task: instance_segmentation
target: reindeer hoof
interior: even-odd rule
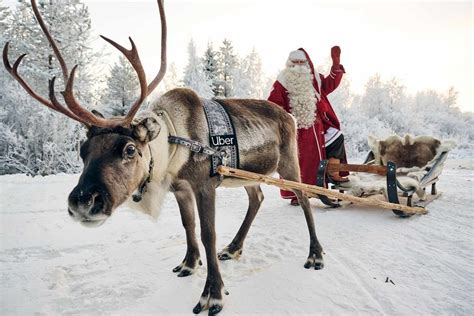
[[[180,277],[185,277],[190,275],[193,273],[190,270],[184,269],[182,270],[181,270],[177,276]]]
[[[229,293],[223,286],[219,291],[216,287],[210,286],[207,281],[205,287],[204,292],[196,306],[193,309],[193,313],[198,314],[202,311],[208,309],[208,315],[214,315],[219,313],[223,308],[223,295],[229,295]],[[210,293],[213,293],[212,297]]]
[[[202,307],[201,303],[198,303],[193,309],[193,313],[195,314],[199,314],[203,309],[203,305]]]
[[[242,249],[238,249],[233,251],[229,250],[229,246],[228,246],[218,253],[218,259],[222,261],[234,259],[236,260],[239,259],[242,253]]]
[[[218,303],[215,303],[215,304],[210,307],[209,306],[209,310],[208,314],[209,316],[218,314],[223,309],[223,305]],[[204,305],[200,304],[202,303],[200,301],[193,309],[193,313],[195,314],[199,314],[202,310],[206,309],[209,303],[207,303]]]
[[[324,262],[320,261],[322,262],[316,263],[318,262],[315,262],[314,267],[315,270],[319,270],[324,268]]]
[[[223,261],[232,259],[232,258],[229,254],[225,253],[220,254],[222,253],[218,254],[218,259]]]
[[[209,316],[217,314],[223,309],[223,306],[221,305],[215,304],[217,305],[215,305],[210,308],[209,307],[209,312],[208,314]]]
[[[321,255],[313,254],[309,256],[304,266],[307,269],[314,268],[315,270],[319,270],[324,268],[324,261]]]
[[[222,305],[216,304],[209,308],[208,316],[209,314],[209,316],[218,314],[221,310],[222,312],[223,307]],[[198,314],[203,310],[203,306],[199,303],[194,307],[193,312],[194,314]]]
[[[203,261],[199,260],[192,265],[188,265],[188,261],[185,258],[181,264],[175,267],[172,271],[176,273],[178,273],[177,277],[185,277],[193,274],[197,268],[198,264],[201,266],[202,266],[202,262]]]

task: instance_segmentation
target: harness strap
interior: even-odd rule
[[[148,175],[145,180],[141,183],[138,189],[138,192],[132,196],[133,201],[137,203],[141,201],[143,195],[146,191],[146,185],[151,182],[153,174],[154,162],[150,145],[148,143],[148,147],[150,152],[150,159],[149,166]]]
[[[166,126],[167,124],[169,134],[173,136],[176,136],[177,134],[176,129],[168,113],[164,110],[159,110],[157,113],[158,116],[163,118],[165,121]],[[174,156],[177,150],[177,146],[173,146],[172,152],[170,153],[169,158],[171,161]]]
[[[191,140],[177,136],[168,136],[169,143],[180,145],[187,147],[193,152],[197,153],[201,153],[207,155],[211,157],[216,157],[220,161],[219,165],[227,165],[229,160],[229,156],[228,152],[224,150],[220,151],[203,144],[197,141]],[[224,176],[220,174],[217,175],[218,179],[217,186],[219,186],[223,180]]]
[[[197,141],[187,139],[182,137],[177,136],[173,136],[169,135],[168,138],[169,143],[180,145],[187,147],[192,151],[196,153],[200,153],[211,156],[216,156],[224,160],[227,155],[228,154],[224,151],[219,151],[215,149],[201,143]]]

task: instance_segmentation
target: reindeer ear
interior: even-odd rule
[[[156,138],[159,134],[161,130],[161,126],[156,117],[156,115],[152,114],[141,118],[136,119],[132,124],[133,132],[134,136],[141,142],[149,142]]]
[[[378,152],[378,145],[379,141],[375,136],[371,135],[369,135],[367,141],[368,141],[368,145],[370,149],[374,152]]]

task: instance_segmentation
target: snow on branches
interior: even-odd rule
[[[81,166],[78,150],[79,145],[84,133],[78,124],[60,114],[48,109],[31,98],[26,93],[12,77],[7,74],[4,68],[0,66],[0,102],[1,108],[0,135],[0,173],[27,173],[32,175],[65,172],[70,173],[79,171]],[[48,82],[53,76],[57,76],[57,90],[63,90],[62,76],[58,63],[45,37],[33,16],[31,5],[23,1],[18,3],[9,15],[4,15],[5,9],[0,7],[0,44],[10,40],[10,59],[15,60],[20,54],[27,53],[28,55],[20,66],[20,73],[39,95],[48,97]],[[79,73],[76,84],[77,98],[85,104],[93,104],[92,91],[89,85],[92,74],[89,67],[93,66],[95,57],[88,45],[91,26],[91,21],[87,7],[78,0],[58,0],[39,3],[39,9],[54,38],[55,38],[68,66],[79,65]]]

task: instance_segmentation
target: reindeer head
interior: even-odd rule
[[[119,50],[130,62],[137,74],[140,85],[140,95],[125,117],[106,119],[100,114],[91,112],[79,104],[73,94],[74,79],[77,65],[73,67],[70,73],[57,45],[46,26],[37,8],[36,1],[32,0],[32,7],[36,18],[47,38],[61,67],[66,90],[61,91],[66,107],[57,98],[55,92],[55,77],[49,81],[49,100],[37,94],[18,73],[18,67],[26,54],[21,55],[11,66],[8,57],[8,41],[3,49],[3,61],[6,69],[31,96],[42,104],[71,118],[81,123],[88,129],[86,142],[81,146],[80,154],[84,164],[84,168],[77,185],[69,195],[68,212],[71,217],[85,225],[94,226],[102,224],[112,213],[123,202],[146,181],[151,174],[152,159],[148,143],[158,136],[160,129],[156,115],[150,112],[140,119],[133,119],[146,97],[156,88],[166,72],[166,23],[163,5],[163,0],[157,0],[160,12],[162,37],[161,56],[161,65],[158,74],[148,86],[146,78],[134,41],[129,37],[132,48],[128,50],[108,38],[100,36],[105,40]]]

